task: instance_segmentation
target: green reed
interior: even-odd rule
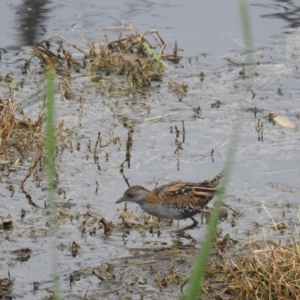
[[[49,218],[48,219],[50,226],[50,232],[52,239],[52,255],[51,260],[52,268],[53,290],[53,299],[56,300],[62,299],[60,297],[60,286],[59,282],[58,261],[56,249],[57,240],[56,237],[56,229],[54,200],[55,182],[55,151],[56,147],[55,138],[55,119],[54,121],[55,113],[54,99],[55,93],[55,69],[51,67],[48,67],[46,73],[46,111],[45,132],[46,136],[45,141],[46,165],[47,181],[47,209]]]
[[[223,201],[224,193],[217,195],[213,211],[209,219],[206,236],[201,245],[201,249],[199,250],[198,254],[192,275],[190,279],[188,289],[185,298],[187,300],[192,300],[199,299],[199,295],[201,292],[201,286],[204,278],[206,266],[208,262],[213,240],[215,236],[218,218]],[[252,41],[250,25],[250,19],[248,11],[247,0],[239,0],[238,2],[242,24],[245,47],[245,70],[246,78],[252,78],[252,68],[253,64],[252,53]],[[238,147],[241,128],[242,130],[243,115],[242,117],[243,111],[242,109],[238,110],[240,115],[237,119],[239,120],[233,129],[233,133],[231,139],[228,151],[227,159],[225,164],[227,171],[220,184],[221,188],[226,186]],[[244,86],[248,91],[249,86]]]

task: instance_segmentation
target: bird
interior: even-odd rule
[[[194,228],[199,223],[192,217],[204,209],[207,204],[211,201],[216,193],[220,190],[218,186],[222,177],[223,177],[227,169],[225,169],[217,175],[211,180],[206,180],[202,182],[198,183],[179,181],[174,181],[168,184],[156,187],[153,191],[151,191],[141,186],[137,185],[128,188],[120,199],[116,201],[116,204],[124,202],[132,202],[137,204],[147,213],[153,216],[165,219],[180,220],[190,218],[194,223],[181,229],[177,230],[178,233],[183,232],[188,229]]]

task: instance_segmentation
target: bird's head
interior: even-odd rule
[[[139,203],[138,204],[143,202],[147,200],[146,199],[147,190],[141,186],[133,186],[131,187],[125,191],[124,195],[117,201],[116,200],[116,204],[119,203],[125,202],[126,201],[135,203]]]

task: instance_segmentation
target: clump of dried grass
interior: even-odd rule
[[[43,121],[43,115],[39,115],[35,122],[29,118],[25,117],[22,108],[18,106],[14,103],[14,97],[12,94],[6,101],[0,100],[0,139],[1,137],[0,146],[0,153],[2,161],[9,165],[12,164],[17,164],[25,158],[32,156],[32,153],[35,153],[37,149],[41,149],[43,144],[41,136]]]
[[[88,74],[93,85],[99,87],[106,96],[111,96],[126,95],[132,92],[146,92],[151,86],[151,82],[160,80],[165,70],[163,60],[167,60],[177,64],[181,58],[176,54],[179,50],[175,41],[175,47],[172,54],[164,54],[166,45],[160,35],[155,29],[141,34],[130,31],[128,35],[121,31],[118,39],[109,42],[107,37],[97,45],[82,38],[88,49],[84,49],[75,44],[63,37],[53,37],[36,44],[33,48],[33,53],[31,58],[25,63],[23,68],[24,72],[28,71],[32,58],[38,58],[43,69],[50,65],[55,68],[56,73],[65,77],[72,76],[76,73],[81,73]],[[68,94],[73,95],[69,82],[66,87]],[[77,53],[71,53],[70,48],[76,49]]]
[[[10,297],[8,296],[11,292],[12,288],[14,284],[14,280],[11,280],[9,275],[9,277],[7,279],[6,277],[0,278],[0,297],[1,299],[5,297]]]
[[[235,258],[228,258],[222,257],[221,261],[216,262],[212,262],[208,268],[208,277],[203,286],[203,290],[206,295],[213,295],[215,299],[295,299],[299,299],[300,291],[300,259],[299,242],[294,241],[292,245],[283,246],[271,240],[260,242],[251,239],[248,245],[247,253]]]

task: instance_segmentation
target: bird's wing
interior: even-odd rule
[[[159,187],[156,189],[154,191],[162,202],[162,204],[168,205],[183,206],[192,206],[196,209],[203,209],[207,204],[213,197],[217,189],[204,186],[200,186],[194,183],[191,183],[178,181],[170,184]]]

